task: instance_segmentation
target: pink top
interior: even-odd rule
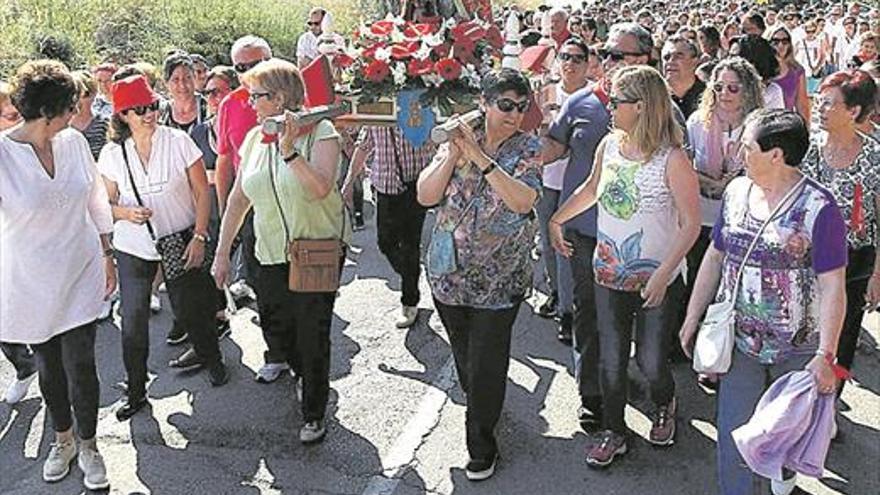
[[[244,87],[240,87],[225,97],[219,106],[218,117],[217,155],[231,155],[232,163],[236,173],[240,164],[241,158],[239,154],[239,149],[247,134],[257,123],[257,115],[249,103],[249,91]]]

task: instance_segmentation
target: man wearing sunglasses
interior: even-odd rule
[[[305,67],[319,55],[318,49],[319,39],[322,33],[322,22],[326,13],[325,9],[317,7],[311,10],[306,25],[307,29],[298,39],[296,50],[297,62],[299,68],[301,69]]]

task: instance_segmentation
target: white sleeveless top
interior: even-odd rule
[[[660,149],[646,162],[639,162],[627,159],[620,153],[618,137],[612,135],[606,140],[602,162],[601,176],[597,194],[598,216],[597,246],[594,255],[595,281],[601,286],[620,291],[636,292],[641,290],[667,255],[680,231],[678,216],[666,176],[667,164],[671,149]],[[670,285],[684,269],[684,260],[670,279]]]

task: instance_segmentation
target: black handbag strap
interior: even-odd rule
[[[393,154],[395,161],[399,180],[401,185],[404,189],[406,188],[404,178],[404,173],[399,154],[394,128],[389,126],[388,128],[393,150]]]
[[[134,195],[139,206],[145,207],[136,185],[130,165],[127,152],[126,140],[120,144],[126,169]],[[154,229],[149,220],[146,220],[145,223],[149,233],[154,242],[157,240]]]

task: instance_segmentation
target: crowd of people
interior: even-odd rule
[[[796,472],[768,481],[746,467],[730,433],[748,421],[771,381],[793,370],[810,370],[818,395],[842,393],[835,367],[852,368],[864,313],[880,306],[880,261],[875,253],[880,227],[880,109],[878,105],[880,11],[855,4],[760,6],[734,2],[614,1],[575,8],[497,9],[498,25],[514,13],[521,19],[521,45],[544,47],[544,57],[524,60],[522,69],[485,67],[477,121],[452,117],[449,143],[413,146],[396,126],[337,126],[330,119],[307,125],[296,119],[307,94],[300,70],[315,59],[325,9],[311,10],[293,62],[275,57],[267,41],[251,34],[234,41],[227,65],[211,65],[205,57],[176,50],[158,68],[144,61],[120,65],[110,61],[76,72],[54,60],[27,61],[0,90],[0,287],[0,329],[0,347],[17,372],[4,401],[19,402],[37,377],[56,436],[42,470],[47,483],[62,480],[76,458],[89,490],[110,486],[95,439],[99,396],[94,348],[98,321],[109,315],[118,296],[126,379],[116,417],[124,422],[147,406],[150,313],[160,309],[158,293],[164,285],[174,318],[165,342],[192,345],[168,366],[204,369],[212,385],[221,387],[230,379],[218,341],[229,334],[227,297],[252,298],[267,349],[255,380],[266,384],[290,373],[302,413],[301,442],[312,445],[325,437],[331,353],[330,328],[347,245],[361,227],[364,175],[373,189],[378,247],[402,282],[397,328],[409,328],[418,320],[422,267],[449,341],[466,403],[467,478],[476,482],[493,476],[499,456],[495,430],[503,408],[512,334],[518,311],[534,289],[534,253],[540,253],[547,295],[535,313],[558,321],[559,342],[571,346],[580,404],[575,414],[589,438],[584,459],[592,468],[612,465],[632,441],[624,418],[631,344],[654,405],[648,442],[663,447],[675,441],[677,400],[672,368],[677,355],[690,355],[706,309],[714,301],[733,301],[736,343],[728,373],[699,375],[700,383],[717,390],[718,478],[720,494],[791,494]],[[530,105],[539,106],[544,123],[535,131],[522,130]],[[435,220],[421,260],[422,230],[429,209]]]

